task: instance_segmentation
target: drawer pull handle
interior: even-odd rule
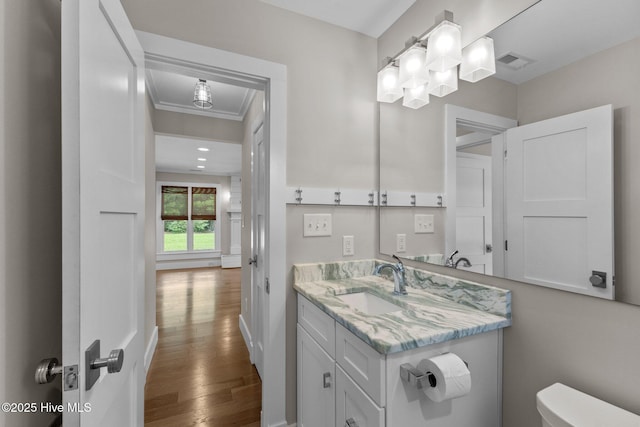
[[[331,373],[329,372],[327,372],[323,374],[323,388],[327,388],[331,387]]]
[[[345,427],[358,427],[358,425],[356,421],[352,418],[349,418],[346,422]]]

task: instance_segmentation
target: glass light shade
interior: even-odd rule
[[[393,103],[403,96],[402,88],[399,85],[399,68],[393,65],[389,65],[383,69],[378,73],[377,90],[377,98],[378,102],[382,102]]]
[[[460,26],[448,21],[442,21],[431,33],[428,37],[426,66],[431,70],[443,72],[461,63],[462,59],[461,36]]]
[[[200,80],[195,84],[193,104],[197,107],[203,109],[211,109],[213,105],[212,100],[211,90],[209,86],[205,80]]]
[[[426,49],[419,46],[414,46],[401,55],[399,62],[399,82],[401,87],[406,88],[415,88],[428,83],[429,77],[429,71],[426,67]]]
[[[451,93],[458,89],[457,67],[454,67],[443,72],[431,71],[430,81],[427,88],[429,93],[439,97],[442,97]]]
[[[404,91],[403,106],[415,109],[419,108],[429,103],[429,93],[427,89],[426,85],[422,85],[415,88],[405,88]]]
[[[495,74],[496,70],[494,47],[493,40],[488,37],[483,37],[468,45],[463,51],[463,57],[460,69],[460,79],[471,82],[476,82],[491,75]]]

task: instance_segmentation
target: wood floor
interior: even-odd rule
[[[258,427],[260,423],[261,397],[261,381],[250,361],[249,355],[238,326],[240,310],[240,269],[205,268],[201,269],[161,271],[157,272],[157,322],[159,330],[158,346],[148,374],[145,390],[145,426],[153,427],[210,426],[222,427],[231,426],[245,426]]]

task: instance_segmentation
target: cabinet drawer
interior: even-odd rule
[[[335,426],[340,427],[347,426],[347,420],[352,419],[358,427],[385,427],[385,410],[377,405],[371,399],[339,366],[336,366],[336,419]]]
[[[335,357],[335,320],[329,316],[300,294],[298,294],[298,323],[304,327],[305,329],[320,345],[331,357]]]
[[[385,399],[386,395],[385,390],[386,384],[384,370],[385,372],[385,356],[376,351],[341,325],[336,323],[336,338],[335,357],[336,361],[349,376],[380,406],[385,406]]]

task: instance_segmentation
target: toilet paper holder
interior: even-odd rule
[[[423,372],[418,369],[409,363],[405,363],[400,366],[400,376],[402,380],[414,386],[419,390],[424,388],[431,387],[436,387],[437,383],[437,380],[434,374],[429,371]],[[468,368],[468,363],[464,361],[465,364]]]

